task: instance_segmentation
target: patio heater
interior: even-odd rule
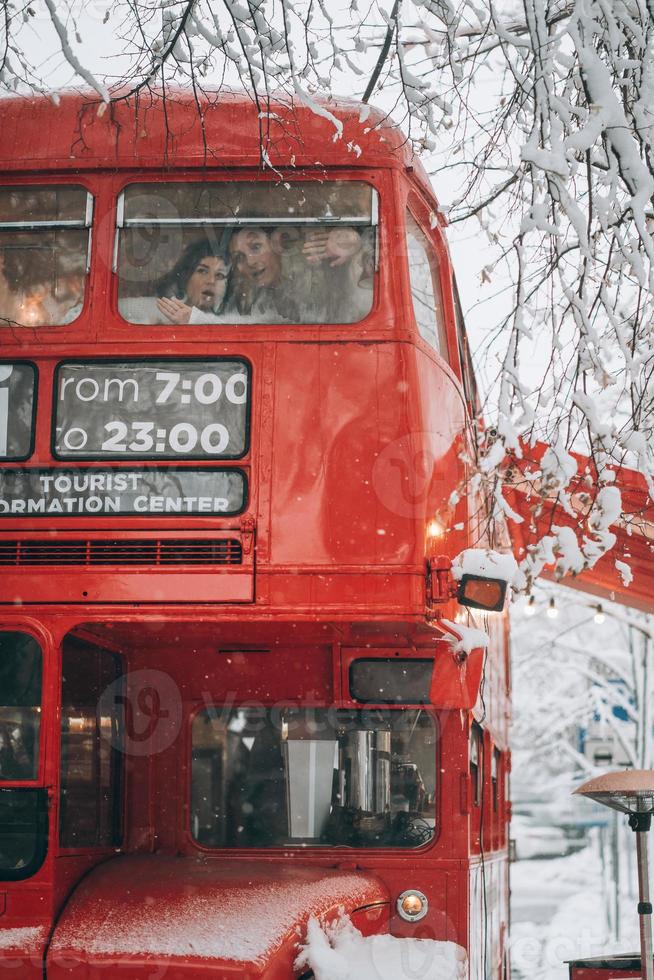
[[[638,911],[639,917],[641,956],[641,973],[644,980],[654,980],[653,944],[652,939],[652,908],[649,887],[648,844],[647,834],[650,830],[654,808],[654,770],[624,770],[604,774],[588,781],[577,788],[574,792],[627,815],[629,825],[636,835],[639,893]]]

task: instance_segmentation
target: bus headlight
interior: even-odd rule
[[[419,921],[425,917],[428,911],[428,901],[425,895],[419,891],[412,888],[401,893],[398,898],[396,904],[397,910],[400,917],[406,921],[414,922]]]

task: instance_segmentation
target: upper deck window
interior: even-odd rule
[[[4,326],[57,326],[71,323],[81,313],[84,297],[92,216],[92,197],[83,187],[69,185],[0,187],[0,323]]]
[[[410,281],[414,312],[419,332],[422,338],[446,360],[448,356],[438,258],[435,247],[410,213],[407,211],[407,254],[409,265]]]
[[[370,184],[352,181],[278,183],[260,182],[133,184],[120,197],[118,212],[119,311],[128,321],[139,324],[288,323],[354,323],[366,316],[372,308],[376,247],[377,197]]]

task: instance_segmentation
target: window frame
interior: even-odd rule
[[[0,366],[7,365],[24,365],[32,368],[33,372],[33,392],[29,450],[27,454],[22,456],[8,456],[0,457],[0,464],[6,464],[11,465],[31,459],[34,454],[36,439],[36,424],[38,407],[39,387],[40,377],[38,364],[32,360],[24,358],[2,358],[0,361]]]
[[[372,192],[372,221],[364,226],[376,228],[376,249],[372,305],[364,317],[351,323],[324,323],[320,321],[312,323],[281,321],[206,323],[193,324],[193,338],[205,331],[207,336],[215,339],[217,331],[246,330],[250,336],[253,331],[273,331],[276,337],[280,330],[299,330],[303,339],[310,339],[312,332],[317,332],[320,340],[325,331],[350,334],[368,324],[369,319],[377,315],[382,307],[382,292],[387,292],[382,279],[382,261],[391,217],[384,218],[384,209],[390,209],[393,192],[388,185],[388,175],[385,169],[349,170],[319,166],[315,170],[304,168],[290,174],[284,172],[284,180],[297,184],[301,183],[356,182],[368,185]],[[178,331],[189,327],[172,324],[134,324],[124,318],[119,309],[119,276],[120,200],[126,189],[135,184],[161,186],[161,176],[165,176],[165,183],[231,183],[235,181],[253,184],[279,182],[279,176],[243,168],[225,168],[210,174],[196,170],[183,170],[157,175],[133,171],[122,173],[113,186],[114,210],[113,227],[114,233],[109,266],[111,285],[109,292],[109,308],[115,324],[106,336],[124,337],[134,341],[146,340],[183,340]],[[250,223],[260,225],[267,223],[259,219],[253,219]],[[280,225],[280,219],[270,219],[269,224]],[[295,219],[289,219],[288,224],[299,224]],[[327,223],[316,218],[315,224]],[[199,228],[203,224],[193,221]]]
[[[41,658],[41,694],[38,748],[38,763],[35,776],[28,779],[4,779],[0,776],[0,789],[21,788],[37,788],[42,787],[45,780],[46,733],[48,713],[46,709],[47,700],[45,694],[48,685],[47,676],[47,659],[45,638],[40,636],[20,623],[15,624],[1,624],[0,633],[17,633],[30,638],[38,645]]]
[[[32,177],[16,177],[0,182],[0,190],[13,188],[27,190],[41,188],[65,188],[76,187],[86,191],[86,201],[84,219],[79,220],[16,222],[0,222],[0,233],[4,230],[26,231],[67,229],[86,229],[88,233],[84,266],[84,293],[79,313],[72,322],[61,324],[28,324],[11,327],[12,330],[37,332],[40,338],[47,339],[46,331],[53,331],[53,337],[60,341],[75,335],[80,323],[88,311],[91,302],[90,287],[92,280],[93,255],[95,247],[94,232],[98,200],[98,193],[89,186],[89,175],[82,172],[72,174],[46,175],[36,180]]]
[[[435,660],[433,656],[394,657],[390,656],[362,656],[358,655],[350,659],[348,664],[347,685],[350,700],[355,704],[394,706],[399,708],[428,707],[431,703],[429,699]],[[364,698],[356,694],[353,685],[353,673],[359,663],[374,663],[407,665],[418,662],[423,666],[429,663],[429,689],[424,700],[418,701],[408,699],[394,700],[375,698]]]
[[[456,279],[453,276],[452,291],[458,351],[463,389],[471,418],[478,418],[481,410],[478,389],[471,351]]]
[[[26,865],[20,868],[3,870],[0,866],[0,882],[12,882],[24,880],[34,876],[42,867],[48,853],[50,835],[49,830],[49,802],[48,789],[42,786],[4,785],[0,785],[0,797],[6,793],[32,794],[36,796],[36,825],[35,829],[36,843],[32,860]]]
[[[470,728],[469,743],[469,768],[471,788],[471,804],[473,808],[481,809],[483,801],[484,767],[484,733],[482,727],[474,720]],[[473,746],[476,746],[476,759],[473,758]],[[473,765],[477,769],[473,778]]]
[[[343,844],[328,844],[295,842],[265,846],[247,847],[240,844],[232,846],[214,846],[203,844],[195,838],[192,827],[193,811],[192,803],[193,779],[193,726],[197,717],[204,712],[215,710],[221,719],[236,709],[250,707],[269,712],[306,707],[300,703],[287,701],[283,702],[249,704],[245,701],[228,703],[203,701],[195,704],[188,714],[185,729],[183,766],[186,770],[185,793],[183,808],[185,812],[183,831],[188,843],[199,852],[210,855],[225,854],[232,856],[265,855],[275,856],[282,852],[293,852],[323,856],[327,853],[355,853],[365,855],[418,855],[438,846],[442,831],[441,805],[444,782],[441,771],[442,761],[442,741],[441,720],[438,713],[428,705],[403,706],[384,704],[377,707],[340,701],[321,704],[311,704],[311,709],[351,712],[356,709],[363,715],[371,711],[393,712],[411,710],[425,714],[429,717],[434,733],[434,765],[435,795],[433,811],[434,823],[431,840],[414,847],[391,845],[366,846]]]
[[[172,357],[167,354],[152,353],[146,356],[136,357],[127,355],[121,358],[64,358],[56,363],[53,375],[50,441],[50,449],[53,459],[71,466],[76,462],[106,463],[108,467],[120,462],[139,464],[143,462],[160,461],[167,464],[192,463],[218,466],[223,463],[242,462],[249,456],[251,448],[251,430],[254,398],[253,367],[251,361],[240,353],[229,356],[212,356],[208,358],[185,356]],[[56,446],[57,412],[60,370],[68,366],[81,365],[92,367],[97,365],[109,367],[113,364],[131,364],[135,367],[156,363],[172,365],[189,364],[206,364],[210,362],[236,362],[243,365],[248,378],[248,399],[246,403],[246,411],[243,452],[239,455],[203,456],[196,456],[192,454],[172,455],[158,453],[124,456],[81,455],[63,456],[57,453]],[[245,483],[246,498],[249,491],[247,477]]]
[[[428,232],[421,217],[415,213],[421,209],[413,208],[411,198],[407,203],[405,209],[404,227],[406,263],[409,290],[410,306],[418,336],[427,347],[449,366],[452,366],[450,337],[448,333],[446,309],[446,292],[443,271],[443,259],[436,245],[432,229]],[[418,231],[424,237],[425,253],[430,270],[433,290],[438,290],[438,296],[433,297],[440,301],[441,320],[435,315],[435,332],[439,345],[444,345],[444,350],[436,347],[422,332],[416,311],[409,253],[408,237],[410,232],[407,216],[411,217],[416,226]],[[435,270],[432,265],[429,249],[431,249],[436,265]],[[422,246],[424,242],[418,242]]]
[[[62,794],[64,786],[63,771],[63,723],[65,706],[63,700],[63,686],[64,654],[66,645],[104,654],[112,657],[117,669],[115,681],[126,678],[126,661],[119,651],[73,635],[67,634],[63,639],[60,649],[61,662],[58,689],[59,721],[56,738],[57,744],[57,764],[56,807],[53,828],[59,853],[69,855],[95,853],[114,853],[123,846],[126,826],[125,812],[126,802],[126,781],[124,741],[121,751],[112,745],[110,749],[115,761],[115,775],[114,798],[111,809],[112,843],[64,844]],[[124,730],[124,716],[118,712],[121,735]],[[96,705],[96,742],[98,737],[97,714],[98,701]]]

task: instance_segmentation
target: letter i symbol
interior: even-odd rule
[[[7,452],[9,413],[9,385],[0,387],[0,457],[7,457]],[[13,365],[0,365],[0,383],[9,379],[13,371]]]

